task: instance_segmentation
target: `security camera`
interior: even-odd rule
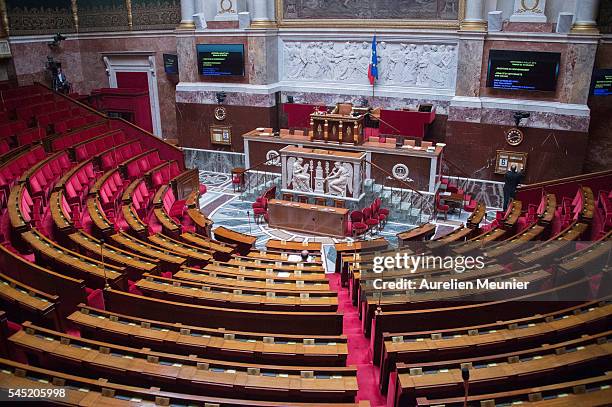
[[[53,38],[52,42],[48,43],[48,46],[53,49],[58,47],[62,41],[66,40],[67,38],[60,33],[57,33]]]
[[[221,104],[223,103],[227,96],[228,95],[224,92],[217,92],[216,95],[215,94],[218,103]]]
[[[518,126],[519,128],[520,122],[522,119],[526,119],[530,117],[530,113],[526,112],[524,112],[518,111],[520,112],[515,112],[513,116],[517,128]]]

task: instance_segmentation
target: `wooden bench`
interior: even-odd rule
[[[612,397],[612,372],[600,376],[543,386],[527,387],[517,390],[468,396],[468,405],[492,406],[497,405],[509,405],[550,406],[598,406],[607,404]],[[425,397],[418,397],[416,401],[418,406],[427,407],[441,406],[452,407],[462,407],[465,401],[463,397],[432,399]]]
[[[405,332],[418,327],[422,330],[453,328],[469,325],[477,325],[505,319],[513,319],[530,316],[536,313],[546,313],[576,305],[582,302],[579,298],[586,299],[590,293],[589,279],[582,279],[572,283],[533,293],[494,301],[481,302],[465,305],[457,305],[453,303],[439,303],[436,308],[420,309],[404,311],[389,311],[375,314],[370,335],[370,342],[375,364],[381,359],[382,343],[382,336],[383,332],[391,333],[396,332]]]
[[[121,211],[124,219],[128,225],[129,229],[129,232],[140,239],[145,239],[148,233],[148,228],[146,224],[142,221],[136,212],[131,204],[121,204]]]
[[[212,257],[209,252],[197,247],[171,238],[162,234],[156,234],[148,236],[148,241],[164,250],[170,250],[187,258],[187,263],[190,265],[204,265],[211,261]]]
[[[490,324],[443,330],[392,334],[383,334],[384,343],[381,362],[379,385],[382,392],[386,393],[389,376],[398,362],[408,363],[429,362],[454,359],[467,356],[472,357],[486,356],[498,352],[511,352],[563,341],[581,335],[602,332],[608,328],[612,319],[612,304],[603,302],[590,302],[585,304],[556,312],[516,320],[502,321]]]
[[[127,250],[138,254],[145,257],[158,259],[159,260],[164,271],[175,271],[179,269],[181,265],[186,263],[187,259],[181,256],[181,255],[170,250],[163,249],[147,242],[136,238],[124,232],[120,232],[109,237],[110,239],[115,244]]]
[[[67,249],[50,240],[34,228],[30,231],[22,234],[24,241],[30,245],[36,256],[38,263],[62,270],[62,274],[75,278],[84,280],[89,287],[98,288],[104,287],[107,283],[114,287],[121,289],[127,289],[127,282],[124,268],[104,263]]]
[[[13,322],[21,322],[27,320],[31,320],[43,325],[56,329],[62,329],[63,321],[59,312],[59,296],[50,294],[36,289],[26,284],[20,282],[4,274],[0,273],[0,304],[7,313]]]
[[[180,302],[216,307],[249,309],[254,310],[291,311],[314,312],[318,311],[327,312],[336,312],[338,307],[337,292],[328,292],[288,291],[270,284],[263,288],[241,288],[210,286],[197,282],[179,280],[144,274],[142,279],[136,283],[136,287],[148,297]]]
[[[594,374],[599,375],[604,373],[612,359],[612,343],[608,343],[604,337],[612,332],[609,331],[598,335],[584,336],[580,339],[518,352],[499,354],[484,358],[473,358],[460,360],[437,362],[417,365],[413,364],[397,364],[397,375],[393,379],[394,385],[390,386],[389,393],[397,406],[414,404],[417,397],[441,398],[446,397],[460,397],[463,393],[463,382],[459,367],[468,365],[471,371],[470,388],[471,395],[519,389],[537,383],[541,385],[549,385],[559,381],[582,379]]]
[[[346,336],[305,336],[281,334],[275,334],[273,338],[268,334],[220,329],[204,328],[176,323],[171,323],[128,316],[81,305],[68,319],[71,323],[78,326],[83,337],[126,345],[137,343],[157,351],[183,353],[218,359],[250,363],[256,362],[261,363],[291,365],[334,366],[345,366],[348,352]]]
[[[261,288],[271,286],[282,287],[282,290],[293,291],[318,292],[326,292],[330,290],[328,281],[325,277],[318,274],[312,275],[277,272],[273,269],[269,269],[265,272],[255,272],[238,269],[228,269],[221,267],[214,267],[209,265],[205,269],[201,269],[184,267],[174,274],[174,278],[182,280],[199,282],[207,285],[216,286],[234,287],[239,288],[244,287]]]
[[[224,227],[218,227],[213,230],[214,236],[216,240],[227,243],[231,244],[235,244],[239,253],[243,255],[248,254],[253,247],[257,239],[256,237],[240,233],[229,229]]]
[[[117,312],[170,322],[176,322],[214,328],[223,327],[227,329],[265,332],[270,333],[283,333],[313,335],[337,335],[342,333],[342,314],[338,312],[288,312],[245,310],[239,309],[210,307],[150,298],[111,289],[105,289],[105,296],[107,309]]]
[[[159,260],[151,257],[146,257],[136,253],[124,250],[107,243],[102,244],[102,242],[90,235],[82,231],[78,231],[68,236],[73,245],[74,250],[90,257],[109,262],[118,266],[124,267],[130,279],[135,280],[141,277],[143,273],[159,273],[160,268]]]
[[[10,389],[47,389],[59,392],[65,390],[65,396],[60,399],[63,404],[93,407],[109,405],[116,406],[134,406],[135,404],[151,406],[162,405],[189,405],[235,407],[285,407],[288,403],[262,400],[247,400],[238,398],[241,394],[233,394],[231,398],[210,397],[197,395],[163,391],[153,387],[148,388],[124,385],[101,378],[94,379],[52,370],[44,369],[0,358],[0,388],[5,393]],[[292,407],[369,407],[370,403],[365,401],[346,403],[329,403],[323,401],[315,403],[290,402]]]
[[[434,236],[436,229],[436,225],[432,223],[424,223],[424,224],[406,231],[395,234],[398,240],[398,245],[400,248],[405,246],[407,242],[421,241],[430,240]]]
[[[99,238],[107,238],[114,233],[114,225],[111,223],[102,210],[98,196],[89,196],[86,202],[86,206],[87,212],[92,222],[92,234]]]
[[[378,239],[357,241],[352,242],[336,243],[334,247],[336,251],[335,272],[337,273],[341,273],[341,282],[342,286],[346,286],[348,279],[347,273],[343,267],[342,259],[342,255],[346,253],[367,253],[388,249],[389,242],[384,238],[376,238]]]
[[[22,283],[42,292],[60,297],[59,308],[60,315],[64,317],[74,311],[77,305],[86,300],[85,282],[81,279],[77,279],[69,277],[30,261],[7,249],[4,245],[0,245],[0,269],[6,275]]]
[[[42,367],[60,368],[91,377],[105,376],[123,383],[134,385],[149,383],[162,389],[220,397],[231,397],[238,391],[246,397],[257,399],[271,399],[279,401],[291,401],[297,399],[302,401],[353,402],[357,391],[357,369],[353,367],[283,366],[229,362],[183,355],[157,352],[146,349],[140,349],[66,335],[59,332],[39,327],[26,322],[23,330],[16,333],[9,338],[9,342],[31,356],[37,358]]]
[[[187,232],[180,235],[181,240],[193,246],[199,247],[209,252],[215,260],[223,261],[227,261],[233,257],[234,253],[236,253],[236,246],[225,243],[215,241],[205,236],[194,233]]]

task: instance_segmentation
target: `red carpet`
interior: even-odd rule
[[[352,306],[347,289],[340,288],[340,274],[327,274],[331,290],[338,291],[338,310],[344,314],[343,323],[343,334],[347,336],[348,340],[348,349],[347,366],[356,366],[358,370],[357,375],[359,389],[357,395],[357,401],[362,400],[369,400],[372,407],[385,406],[386,402],[386,398],[380,394],[378,387],[378,370],[371,362],[371,357],[369,353],[369,340],[364,337],[361,327],[361,323],[358,317],[356,308]]]

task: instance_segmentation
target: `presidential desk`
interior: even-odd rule
[[[269,223],[270,227],[285,229],[312,234],[337,237],[344,237],[348,220],[348,214],[349,210],[345,208],[337,208],[318,205],[273,199],[268,202]]]
[[[413,188],[422,191],[434,192],[438,175],[440,171],[444,144],[433,145],[428,148],[423,146],[413,146],[406,141],[400,148],[395,143],[390,143],[391,138],[387,138],[384,142],[374,141],[374,137],[367,142],[355,144],[335,141],[331,138],[326,141],[322,139],[310,139],[312,132],[306,134],[293,134],[283,129],[279,135],[255,129],[243,135],[246,167],[259,164],[258,171],[282,174],[281,150],[288,146],[307,149],[324,149],[341,155],[346,153],[353,154],[366,153],[365,172],[365,177],[375,179],[380,183],[384,180],[387,187],[403,188],[404,184],[388,177],[392,174],[400,179],[411,179],[410,184]],[[271,159],[278,156],[277,160]]]

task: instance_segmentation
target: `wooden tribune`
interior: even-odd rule
[[[346,226],[348,219],[348,209],[342,208],[336,208],[310,204],[279,200],[274,199],[268,202],[269,220],[270,227],[274,227],[328,236],[341,237],[345,237]]]

